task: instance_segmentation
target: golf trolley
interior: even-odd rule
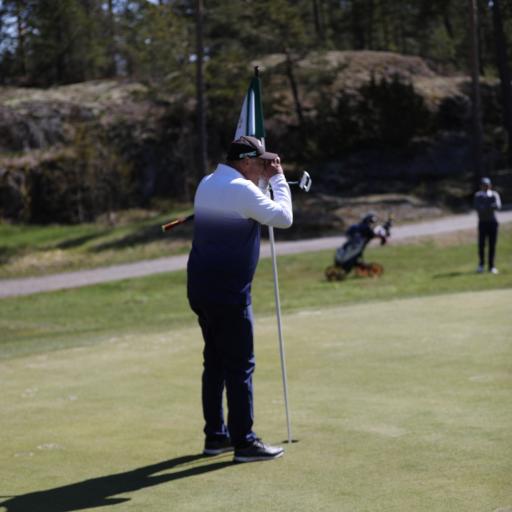
[[[352,269],[357,277],[379,277],[384,272],[384,268],[381,264],[373,262],[366,263],[363,258],[364,250],[369,242],[374,238],[379,237],[381,245],[385,244],[390,235],[390,230],[392,223],[391,216],[384,224],[371,227],[376,218],[374,214],[370,214],[365,217],[361,223],[353,226],[347,231],[347,241],[335,251],[334,264],[325,269],[325,276],[328,281],[340,281],[346,278]]]

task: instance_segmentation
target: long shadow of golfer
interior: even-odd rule
[[[0,508],[5,507],[7,512],[67,512],[103,506],[110,506],[130,501],[130,498],[114,498],[114,496],[169,482],[180,479],[198,475],[233,465],[231,461],[224,460],[178,470],[170,473],[158,474],[158,473],[191,463],[205,457],[201,455],[189,455],[165,461],[126,472],[96,478],[64,486],[17,496],[0,503]]]

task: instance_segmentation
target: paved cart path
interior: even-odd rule
[[[17,278],[0,280],[0,298],[25,295],[41,292],[72,288],[106,282],[133,278],[185,269],[188,255],[180,255],[92,269],[50,275],[39,277]],[[451,233],[463,230],[476,229],[476,213],[469,214],[455,215],[422,222],[395,226],[392,231],[392,241],[397,241],[420,237]],[[340,236],[332,236],[313,239],[308,239],[293,241],[276,242],[276,255],[292,254],[338,248],[344,238]],[[512,210],[498,213],[500,223],[512,222]],[[268,243],[263,243],[261,249],[261,258],[270,257],[270,247]]]

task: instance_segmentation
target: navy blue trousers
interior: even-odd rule
[[[252,306],[198,303],[191,301],[190,305],[198,317],[204,341],[202,387],[202,401],[205,424],[204,431],[207,437],[212,437],[230,435],[232,442],[235,446],[254,440],[256,436],[252,429],[254,416],[253,407],[253,388],[252,377],[255,367],[255,361],[253,341],[253,323]],[[223,393],[225,387],[228,408],[227,427],[224,419],[223,402]]]
[[[485,257],[485,251],[486,239],[488,243],[488,265],[489,271],[494,265],[495,253],[498,231],[498,223],[494,221],[488,222],[479,222],[478,229],[478,242],[479,264],[484,267]]]

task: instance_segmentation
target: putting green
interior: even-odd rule
[[[512,511],[511,315],[512,289],[361,304],[285,315],[284,323],[293,436],[300,441],[286,447],[285,457],[273,462],[233,465],[229,454],[206,459],[198,456],[202,446],[200,403],[201,342],[198,328],[112,338],[108,342],[0,361],[0,509],[12,512],[99,510],[109,504],[119,511],[354,511]],[[256,328],[257,368],[255,377],[257,433],[273,444],[287,438],[274,317],[259,318]]]

